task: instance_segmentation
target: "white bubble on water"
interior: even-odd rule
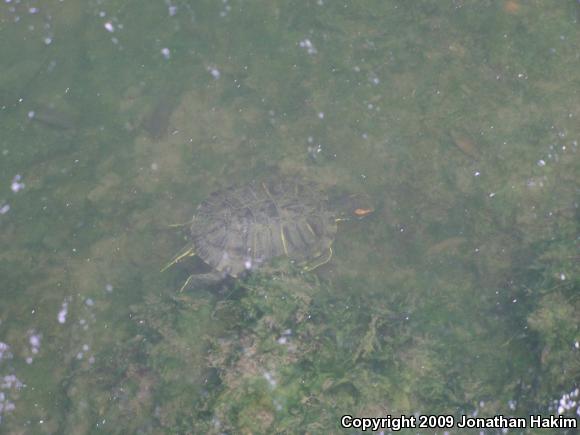
[[[311,41],[307,37],[299,42],[299,46],[306,49],[308,54],[313,55],[317,53],[317,50]]]
[[[12,354],[10,351],[10,346],[7,344],[3,342],[0,342],[0,362],[4,359],[8,359],[12,358]]]
[[[60,324],[62,324],[66,323],[66,320],[68,312],[68,302],[66,299],[62,304],[59,312],[57,317]]]
[[[39,348],[40,346],[41,335],[32,333],[34,334],[30,335],[29,340],[30,345],[34,348]]]
[[[217,68],[213,67],[208,67],[207,69],[214,79],[218,80],[221,76],[221,74],[220,72]]]
[[[11,190],[15,193],[19,192],[20,190],[24,189],[25,185],[26,184],[19,182],[22,180],[22,176],[20,174],[16,174],[13,178],[11,185]]]

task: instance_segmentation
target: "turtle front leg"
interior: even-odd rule
[[[316,259],[316,262],[305,266],[303,269],[306,272],[310,272],[328,263],[331,259],[333,255],[333,252],[332,247],[329,247],[327,252],[325,256],[323,255],[322,255]]]
[[[225,276],[222,272],[214,271],[209,273],[199,274],[194,274],[190,275],[182,286],[180,292],[188,290],[193,290],[199,288],[212,286],[217,284],[224,280]]]

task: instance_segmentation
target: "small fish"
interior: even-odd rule
[[[142,125],[144,129],[152,139],[160,139],[166,135],[169,125],[171,116],[173,113],[178,103],[178,99],[173,96],[168,95],[163,97],[156,103],[151,111],[143,120]]]
[[[28,112],[28,118],[49,127],[61,130],[72,130],[75,126],[75,122],[71,116],[59,110],[52,108],[42,107]]]
[[[475,143],[468,137],[459,133],[455,132],[450,132],[451,136],[455,145],[466,155],[475,159],[480,159],[480,153]]]
[[[456,237],[452,237],[439,242],[431,246],[427,250],[427,255],[437,255],[445,253],[456,252],[460,246],[462,246],[466,241],[465,237],[457,236]]]

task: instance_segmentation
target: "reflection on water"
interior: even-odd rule
[[[578,341],[578,101],[577,2],[546,6],[521,2],[275,2],[117,2],[29,2],[14,0],[0,4],[0,121],[3,134],[0,139],[0,427],[7,432],[85,433],[100,429],[114,433],[148,432],[253,433],[295,430],[314,433],[340,428],[340,415],[371,416],[439,413],[477,416],[578,415]],[[342,222],[331,261],[310,274],[281,259],[262,271],[223,286],[181,293],[176,290],[201,263],[194,257],[161,274],[160,269],[188,239],[188,229],[177,230],[168,224],[190,220],[198,204],[211,192],[275,174],[293,175],[326,186],[372,194],[377,211],[363,222]]]

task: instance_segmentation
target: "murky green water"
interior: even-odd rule
[[[0,8],[0,433],[358,433],[340,428],[340,416],[374,417],[446,414],[454,416],[579,416],[580,358],[579,274],[580,6],[574,1],[276,1],[4,1]],[[282,260],[275,271],[259,271],[233,284],[178,293],[183,281],[202,266],[193,257],[160,274],[160,269],[184,246],[188,231],[167,224],[189,221],[199,201],[212,191],[267,176],[293,175],[322,185],[371,194],[377,211],[365,220],[341,223],[331,262],[308,274]],[[528,427],[509,432],[539,432]]]

